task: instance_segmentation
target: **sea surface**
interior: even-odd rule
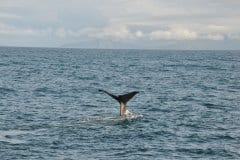
[[[115,50],[93,49],[21,48],[0,47],[0,160],[40,160],[44,159],[49,160],[109,159],[114,160],[136,159],[141,160],[164,159],[240,159],[240,51],[191,51],[157,50]],[[128,102],[128,109],[134,115],[124,118],[119,116],[119,103],[107,95],[98,91],[100,88],[116,95],[124,94],[133,91],[140,91],[137,95]]]

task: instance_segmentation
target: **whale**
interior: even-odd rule
[[[104,90],[99,89],[99,92],[101,92],[105,93],[114,99],[119,102],[120,106],[120,116],[123,117],[129,115],[130,113],[127,109],[127,102],[131,99],[138,93],[139,93],[138,91],[134,91],[126,94],[120,95],[117,96],[110,93]]]

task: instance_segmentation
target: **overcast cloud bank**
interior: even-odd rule
[[[240,49],[240,19],[240,1],[232,0],[184,0],[180,1],[174,0],[131,0],[133,1],[123,0],[114,1],[106,0],[99,1],[97,0],[84,1],[72,0],[67,1],[59,0],[44,0],[40,1],[34,0],[5,0],[0,3],[0,45],[15,46],[68,47],[99,48],[136,48],[159,49]]]

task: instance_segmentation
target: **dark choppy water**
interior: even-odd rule
[[[1,159],[98,159],[191,159],[195,158],[212,159],[240,159],[240,51],[158,51],[130,50],[97,50],[63,49],[13,48],[0,48],[0,155]],[[136,90],[141,92],[129,102],[129,110],[135,114],[135,118],[127,119],[118,118],[119,110],[118,103],[106,95],[98,92],[98,89],[104,89],[116,94],[120,94]]]

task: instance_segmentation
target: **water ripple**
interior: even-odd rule
[[[1,150],[0,155],[2,159],[146,159],[240,159],[240,111],[239,107],[240,101],[240,82],[240,59],[238,51],[171,51],[149,50],[107,50],[28,48],[6,48],[0,47],[0,146]],[[97,89],[104,89],[115,94],[121,94],[131,91],[141,91],[128,104],[128,109],[134,115],[124,118],[119,117],[119,104],[113,99],[99,93]]]

